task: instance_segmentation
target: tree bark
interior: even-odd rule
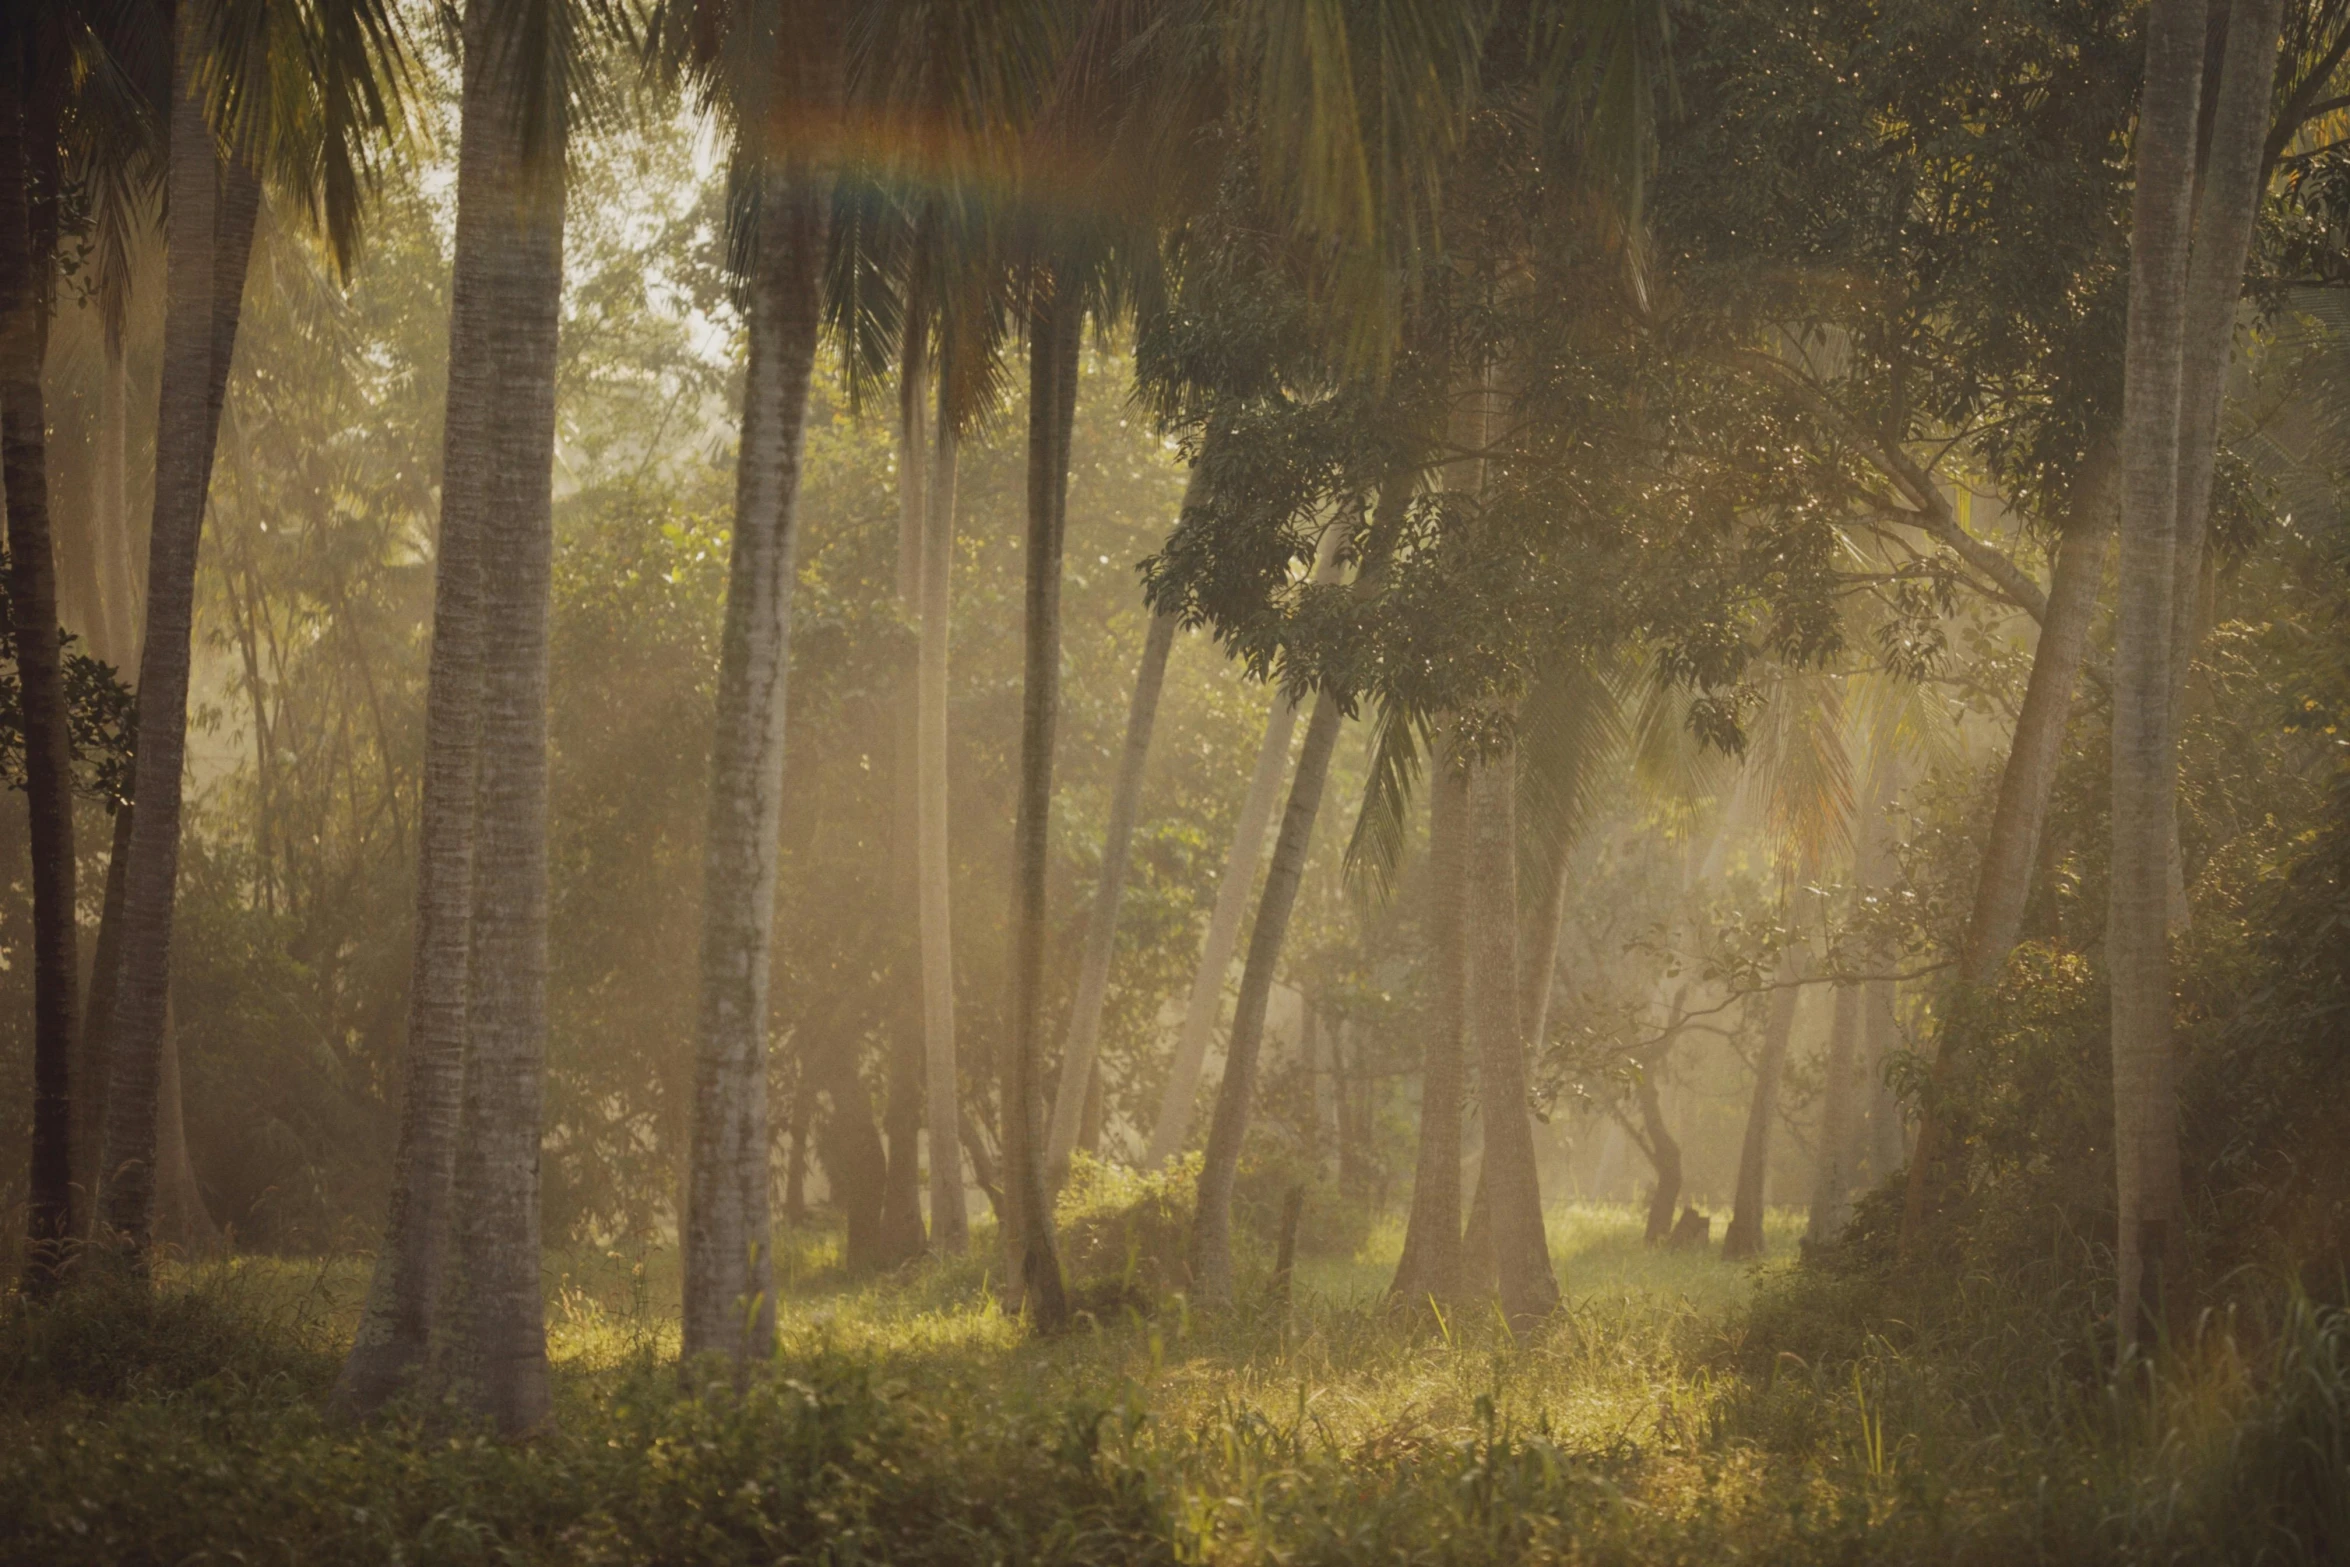
[[[1865,996],[1859,984],[1839,984],[1835,990],[1830,1034],[1824,1069],[1823,1101],[1813,1193],[1807,1223],[1807,1236],[1814,1244],[1827,1244],[1839,1237],[1850,1214],[1857,1090],[1857,1068]]]
[[[1275,695],[1217,892],[1144,1166],[1156,1170],[1176,1156],[1187,1140],[1210,1041],[1220,1019],[1224,984],[1245,918],[1275,801],[1289,766],[1289,749],[1298,705],[1283,693]]]
[[[1797,964],[1791,959],[1783,961],[1779,977],[1784,987],[1773,992],[1741,1152],[1732,1219],[1724,1236],[1723,1255],[1727,1261],[1760,1256],[1765,1249],[1764,1220],[1770,1143],[1777,1115],[1777,1096],[1800,991],[1790,982],[1797,977]]]
[[[2122,503],[2112,731],[2112,835],[2108,943],[2119,1219],[2117,1320],[2125,1349],[2151,1338],[2160,1313],[2183,1201],[2176,1135],[2176,1094],[2168,924],[2169,797],[2175,769],[2171,716],[2171,630],[2178,508],[2183,336],[2196,134],[2204,52],[2205,8],[2193,0],[2154,0],[2146,22],[2147,63],[2137,135],[2121,466]]]
[[[926,1249],[922,1210],[921,1135],[925,1117],[924,1083],[925,1049],[921,988],[894,985],[889,1021],[888,1167],[882,1217],[882,1245],[893,1265],[914,1259]],[[906,301],[899,383],[898,474],[899,526],[895,589],[898,606],[910,625],[919,623],[928,459],[926,411],[928,333],[918,296]],[[893,896],[904,917],[904,945],[894,944],[893,958],[920,966],[920,787],[920,660],[918,640],[895,673],[890,870]]]
[[[2072,697],[2089,640],[2108,553],[2113,466],[2108,448],[2094,450],[2052,573],[2047,609],[1999,789],[1960,955],[1953,1000],[1943,1023],[1926,1093],[1919,1103],[1916,1145],[1909,1159],[1900,1247],[1913,1252],[1936,1193],[1951,1181],[1942,1104],[1973,1008],[1992,986],[2019,939],[2055,778],[2060,765]]]
[[[689,1192],[683,1354],[721,1353],[741,1364],[765,1357],[772,1342],[774,1316],[765,1061],[784,757],[786,688],[806,402],[819,334],[831,182],[803,167],[765,173],[750,310],[750,342],[725,636],[722,652],[707,836],[693,1150]]]
[[[1429,768],[1430,795],[1428,943],[1432,998],[1423,1056],[1419,1132],[1413,1192],[1401,1258],[1388,1294],[1406,1303],[1457,1299],[1463,1288],[1461,1147],[1467,1049],[1469,960],[1467,887],[1469,791],[1466,771],[1451,757],[1449,736],[1438,743]]]
[[[1276,694],[1267,718],[1251,780],[1243,800],[1185,1010],[1184,1019],[1143,1167],[1153,1171],[1179,1154],[1189,1134],[1210,1041],[1220,1020],[1223,988],[1255,884],[1256,867],[1263,853],[1266,831],[1284,777],[1289,773],[1289,748],[1299,704],[1285,694]],[[1327,530],[1318,544],[1312,580],[1323,585],[1336,581],[1340,568],[1339,529]]]
[[[2208,146],[2195,206],[2193,247],[2185,282],[2170,643],[2170,720],[2174,736],[2183,718],[2187,682],[2204,633],[2203,584],[2212,480],[2245,263],[2260,197],[2281,23],[2281,0],[2232,0]],[[2166,884],[2173,927],[2184,929],[2189,915],[2178,843],[2174,787],[2166,792],[2164,808],[2169,815]]]
[[[1232,1295],[1231,1202],[1252,1103],[1268,1003],[1286,932],[1300,884],[1342,717],[1338,703],[1326,694],[1317,700],[1307,731],[1252,932],[1197,1195],[1190,1248],[1194,1296],[1209,1304],[1229,1303]]]
[[[177,1250],[183,1258],[212,1257],[220,1251],[222,1237],[205,1206],[190,1155],[186,1133],[181,1048],[174,1021],[168,1015],[159,1073],[156,1243]]]
[[[418,851],[401,1114],[387,1216],[359,1327],[333,1393],[333,1405],[347,1416],[370,1416],[425,1367],[446,1282],[453,1180],[467,1054],[484,651],[484,544],[499,458],[503,339],[514,283],[495,243],[514,197],[513,131],[500,125],[476,17],[470,21],[460,136],[441,490],[418,827]]]
[[[1060,644],[1059,607],[1069,455],[1083,310],[1067,273],[1042,279],[1031,323],[1023,706],[1019,794],[1014,838],[1013,955],[1010,1006],[999,1085],[1006,1210],[1007,1259],[1023,1305],[1040,1331],[1056,1331],[1067,1321],[1068,1307],[1055,1246],[1037,1126],[1047,912],[1046,902],[1053,753],[1058,712]]]
[[[1473,952],[1471,986],[1485,1136],[1480,1182],[1485,1191],[1497,1282],[1505,1318],[1520,1332],[1556,1311],[1560,1297],[1548,1250],[1530,1115],[1519,971],[1515,751],[1496,745],[1475,766],[1470,777],[1468,895]]]
[[[30,77],[31,62],[21,54],[0,69],[0,284],[0,483],[5,485],[8,550],[8,607],[21,699],[34,909],[34,1080],[25,1280],[28,1289],[45,1290],[59,1280],[74,1229],[72,1074],[79,1004],[71,750],[47,486],[46,419],[41,382],[56,239],[56,121],[52,87]]]
[[[464,153],[476,149],[478,229],[460,231],[458,266],[477,265],[490,298],[482,337],[451,342],[479,358],[467,373],[487,426],[476,529],[481,563],[480,706],[464,1056],[451,1183],[451,1233],[432,1361],[433,1382],[463,1409],[514,1435],[542,1426],[550,1413],[541,1282],[539,1178],[547,979],[546,741],[554,392],[563,262],[564,146],[559,124],[531,124],[533,64],[523,57],[524,20],[507,0],[469,0],[465,17],[465,129],[483,119],[484,135],[461,148],[460,224],[466,195]]]
[[[192,52],[183,47],[176,58],[170,131],[162,377],[158,405],[154,495],[137,695],[139,742],[134,768],[135,816],[127,860],[120,982],[111,1034],[112,1060],[107,1112],[105,1226],[142,1268],[153,1219],[161,1055],[168,1003],[178,862],[195,582],[201,529],[259,201],[258,176],[244,161],[219,159],[194,85]]]
[[[1114,786],[1095,896],[1065,1043],[1047,1157],[1048,1176],[1056,1189],[1065,1180],[1070,1153],[1077,1142],[1087,1099],[1098,1077],[1100,1026],[1116,939],[1116,924],[1156,712],[1176,629],[1175,616],[1159,613],[1151,619],[1131,701],[1125,741]]]
[[[102,1137],[110,1061],[109,1034],[120,976],[122,914],[132,805],[121,804],[115,809],[101,911],[86,1001],[82,1012],[80,1051],[74,1070],[74,1180],[77,1188],[76,1237],[87,1241],[103,1184]]]
[[[951,582],[958,438],[951,419],[950,378],[942,362],[933,470],[926,492],[921,559],[917,750],[917,851],[932,1248],[941,1255],[959,1256],[969,1245],[960,1144],[960,1094],[954,1011],[947,770]]]

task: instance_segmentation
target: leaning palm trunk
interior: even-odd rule
[[[955,1035],[948,828],[947,709],[957,438],[950,418],[949,379],[942,364],[932,475],[927,489],[921,549],[917,719],[917,864],[929,1163],[931,1247],[941,1255],[959,1255],[968,1245],[968,1230],[961,1168],[959,1073]]]
[[[2206,158],[2197,185],[2193,249],[2185,281],[2170,642],[2170,699],[2173,734],[2181,721],[2187,681],[2203,635],[2206,541],[2216,450],[2244,269],[2258,205],[2280,30],[2281,0],[2235,0],[2230,15]],[[2188,916],[2178,844],[2174,788],[2163,806],[2168,815],[2166,877],[2173,926],[2184,928]]]
[[[1225,979],[1238,944],[1275,800],[1289,769],[1289,749],[1298,705],[1284,693],[1275,695],[1221,878],[1144,1165],[1155,1170],[1174,1157],[1188,1138],[1209,1045],[1220,1018]]]
[[[2060,759],[2074,690],[2087,648],[2108,553],[2112,465],[2100,449],[2081,478],[2071,526],[2058,552],[2027,688],[2005,764],[1960,955],[1953,1015],[1944,1021],[1919,1115],[1915,1150],[1910,1156],[1899,1245],[1906,1251],[1916,1246],[1936,1192],[1952,1180],[1942,1104],[1972,1012],[1994,985],[2019,936]],[[1890,991],[1875,1006],[1890,1011]]]
[[[79,1003],[71,755],[47,489],[45,417],[41,384],[56,228],[53,194],[56,133],[53,102],[43,84],[26,80],[23,61],[0,61],[0,483],[5,485],[9,558],[8,609],[20,687],[34,907],[34,1081],[26,1281],[38,1289],[56,1281],[73,1228],[72,1071]]]
[[[2198,103],[2204,47],[2204,8],[2187,0],[2156,0],[2148,13],[2146,77],[2136,138],[2137,169],[2132,216],[2132,268],[2121,451],[2122,502],[2112,730],[2112,843],[2108,941],[2119,1219],[2117,1318],[2124,1346],[2140,1344],[2156,1330],[2171,1246],[2184,1209],[2177,1148],[2167,881],[2173,753],[2170,649],[2178,492],[2183,330]]]
[[[1300,884],[1342,717],[1339,703],[1326,693],[1318,699],[1300,753],[1295,776],[1250,939],[1217,1104],[1199,1180],[1190,1245],[1192,1283],[1196,1297],[1211,1304],[1230,1302],[1233,1285],[1230,1233],[1232,1197],[1252,1103],[1270,993]]]
[[[1515,812],[1516,772],[1514,747],[1496,746],[1480,759],[1470,775],[1468,878],[1473,982],[1471,987],[1484,1127],[1484,1155],[1481,1174],[1495,1273],[1505,1318],[1520,1331],[1557,1310],[1559,1291],[1548,1253],[1531,1122],[1526,1106],[1528,1089],[1519,979]]]
[[[797,170],[764,177],[750,303],[750,344],[726,625],[721,658],[706,854],[701,998],[697,1037],[693,1142],[687,1214],[683,1347],[686,1357],[716,1351],[743,1362],[763,1355],[774,1334],[765,1052],[783,770],[785,695],[805,409],[820,323],[820,287],[829,204],[827,182]]]
[[[475,360],[465,368],[467,403],[456,406],[454,365],[450,416],[485,420],[485,476],[476,531],[481,569],[479,766],[472,862],[471,959],[466,977],[466,1048],[451,1170],[449,1250],[434,1335],[433,1380],[464,1409],[510,1434],[537,1428],[550,1411],[540,1269],[539,1194],[547,965],[546,716],[555,369],[562,274],[563,140],[559,123],[533,126],[521,8],[501,0],[469,0],[465,20],[465,152],[477,155],[470,190],[460,169],[460,205],[474,195],[480,226],[460,229],[457,265],[478,267],[487,292],[483,335],[451,342]]]
[[[1276,798],[1289,771],[1289,750],[1299,703],[1286,694],[1276,694],[1267,718],[1250,783],[1242,803],[1185,1010],[1183,1022],[1143,1167],[1156,1170],[1176,1156],[1189,1136],[1209,1044],[1220,1020],[1224,982],[1237,947]],[[1318,544],[1312,580],[1323,585],[1336,580],[1340,570],[1340,529],[1327,530]]]
[[[126,866],[120,979],[113,1024],[104,1159],[106,1229],[142,1260],[153,1222],[160,1068],[170,982],[196,571],[201,528],[259,199],[258,177],[243,161],[219,159],[197,95],[190,50],[180,50],[171,117],[163,345],[144,625],[137,690],[139,737],[132,794],[138,802]]]
[[[999,1081],[1007,1255],[1012,1286],[1040,1329],[1056,1331],[1067,1319],[1068,1307],[1055,1246],[1036,1125],[1047,919],[1046,901],[1053,752],[1058,713],[1060,644],[1059,607],[1070,442],[1083,311],[1066,272],[1043,279],[1031,326],[1027,544],[1020,786],[1014,836],[1011,1003]]]
[[[74,1181],[81,1194],[81,1209],[76,1216],[76,1238],[87,1240],[100,1184],[100,1154],[110,1055],[108,1037],[120,975],[122,911],[129,836],[133,821],[133,806],[120,802],[115,809],[101,910],[81,1026],[79,1053],[74,1068]]]
[[[1057,1187],[1065,1177],[1071,1151],[1077,1146],[1089,1101],[1098,1105],[1100,1027],[1116,937],[1117,919],[1154,720],[1176,629],[1175,616],[1158,612],[1151,619],[1131,701],[1125,741],[1114,786],[1100,869],[1067,1033],[1046,1158],[1049,1180]]]
[[[1796,965],[1791,957],[1782,962],[1779,987],[1771,997],[1763,1045],[1756,1066],[1756,1076],[1741,1151],[1732,1217],[1724,1236],[1723,1258],[1733,1260],[1761,1256],[1765,1245],[1763,1229],[1770,1144],[1777,1113],[1777,1094],[1791,1035],[1799,993],[1794,984]]]

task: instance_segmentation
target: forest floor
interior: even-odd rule
[[[1620,1562],[2093,1561],[2322,1554],[2302,1522],[2274,1526],[2234,1505],[2259,1407],[2234,1352],[2196,1356],[2150,1401],[2048,1361],[2049,1340],[1990,1303],[1932,1342],[1792,1265],[1798,1215],[1773,1215],[1770,1261],[1753,1268],[1643,1248],[1631,1209],[1577,1204],[1552,1211],[1552,1243],[1568,1295],[1559,1317],[1521,1343],[1487,1314],[1392,1313],[1379,1300],[1400,1237],[1380,1226],[1355,1258],[1301,1263],[1293,1298],[1206,1315],[1173,1301],[1040,1342],[990,1305],[981,1261],[852,1286],[832,1266],[833,1240],[803,1231],[783,1263],[779,1356],[746,1390],[678,1387],[672,1259],[663,1252],[550,1256],[548,1298],[558,1414],[550,1432],[502,1444],[414,1410],[354,1431],[321,1414],[365,1279],[363,1263],[247,1259],[167,1277],[155,1295],[8,1311],[0,1327],[0,1563],[143,1562]]]

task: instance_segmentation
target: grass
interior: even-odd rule
[[[1303,1263],[1289,1308],[1263,1298],[1223,1314],[1125,1309],[1051,1342],[1030,1339],[988,1304],[985,1255],[879,1282],[844,1282],[828,1237],[799,1235],[784,1258],[776,1363],[746,1391],[678,1389],[672,1257],[662,1251],[549,1258],[549,1324],[558,1395],[557,1429],[527,1444],[500,1444],[414,1411],[362,1431],[331,1428],[318,1413],[365,1280],[360,1263],[244,1260],[174,1278],[153,1297],[89,1298],[12,1314],[0,1336],[0,1562],[1702,1562],[2320,1560],[2344,1535],[2342,1398],[2350,1338],[2325,1314],[2297,1307],[2266,1361],[2214,1333],[2142,1397],[2072,1367],[2048,1322],[1981,1281],[1936,1333],[1904,1327],[1888,1305],[1791,1267],[1797,1215],[1772,1216],[1772,1261],[1750,1268],[1643,1248],[1632,1210],[1572,1205],[1551,1216],[1568,1303],[1539,1335],[1515,1343],[1487,1312],[1393,1314],[1379,1300],[1400,1236],[1380,1225],[1356,1257]]]

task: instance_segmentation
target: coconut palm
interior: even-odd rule
[[[338,261],[351,260],[382,144],[398,130],[408,54],[395,13],[379,0],[343,0],[313,8],[270,7],[254,0],[182,7],[173,39],[165,184],[167,223],[163,365],[158,412],[155,487],[138,683],[140,743],[133,792],[143,803],[130,830],[106,1113],[103,1222],[135,1258],[143,1259],[154,1213],[157,1110],[168,1011],[197,554],[254,230],[265,180],[285,205],[320,224]]]

